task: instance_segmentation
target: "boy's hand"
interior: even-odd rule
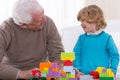
[[[85,74],[81,72],[76,68],[74,66],[75,73],[76,71],[76,76],[78,79],[79,80],[80,80],[80,76]]]
[[[80,80],[80,76],[85,74],[81,72],[76,68],[74,66],[73,70],[75,70],[75,74],[78,79],[79,80]],[[63,69],[62,67],[60,70],[60,73]]]

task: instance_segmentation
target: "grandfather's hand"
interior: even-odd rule
[[[32,77],[32,70],[39,70],[39,68],[32,68],[34,69],[26,70],[21,70],[19,73],[17,78],[20,79],[28,79]]]

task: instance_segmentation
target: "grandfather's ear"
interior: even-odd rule
[[[26,29],[27,28],[27,24],[23,23],[20,25],[21,28]]]

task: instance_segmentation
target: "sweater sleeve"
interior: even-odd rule
[[[119,62],[119,55],[118,50],[116,46],[112,37],[111,35],[108,40],[108,42],[107,49],[110,55],[110,59],[111,57],[110,61],[111,59],[110,64],[111,62],[110,67],[115,74],[116,74],[117,69]]]
[[[7,64],[1,62],[3,58],[4,57],[6,52],[7,52],[7,49],[11,39],[10,34],[8,29],[6,29],[4,24],[0,26],[0,79],[14,80],[16,79],[16,74],[17,76],[18,69],[15,68],[9,65],[5,65]]]
[[[62,63],[62,61],[60,59],[61,52],[63,52],[64,51],[62,43],[61,38],[55,24],[54,23],[50,18],[48,21],[49,25],[48,23],[47,36],[47,47],[49,58],[50,61],[53,62],[58,62]]]
[[[75,46],[74,47],[73,51],[75,52],[75,60],[73,62],[73,66],[76,67],[80,72],[81,67],[80,63],[81,53],[81,39],[80,38],[82,37],[79,37]]]

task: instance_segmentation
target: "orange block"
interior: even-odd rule
[[[45,68],[51,68],[52,67],[52,63],[48,62],[40,62],[39,66],[40,70],[43,70]]]
[[[52,68],[52,72],[58,72],[60,68]]]
[[[66,73],[63,69],[61,72],[61,75],[66,75]]]

